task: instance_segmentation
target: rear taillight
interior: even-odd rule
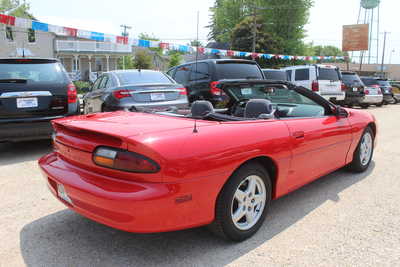
[[[181,95],[187,95],[187,89],[185,88],[178,88],[180,96]]]
[[[382,91],[381,88],[377,88],[378,95],[382,95]]]
[[[107,147],[98,147],[95,151],[93,155],[93,160],[95,164],[103,167],[125,171],[129,172],[146,173],[154,173],[159,172],[160,168],[158,164],[152,160],[140,154],[123,150]]]
[[[364,90],[364,92],[366,95],[370,95],[368,94],[370,93],[368,89]]]
[[[313,81],[312,84],[312,91],[317,92],[319,91],[319,85],[318,81]]]
[[[347,89],[345,84],[342,82],[341,85],[341,89],[342,91],[346,91],[346,89]]]
[[[223,91],[217,87],[220,82],[216,81],[210,83],[210,91],[212,95],[217,96],[221,96],[223,95]]]
[[[130,97],[131,95],[132,90],[129,90],[123,89],[121,90],[117,90],[113,91],[113,96],[118,99],[121,99],[126,97]]]
[[[68,102],[69,104],[76,103],[77,101],[77,90],[74,84],[72,83],[71,83],[67,86],[67,90]]]

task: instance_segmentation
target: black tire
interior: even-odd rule
[[[360,104],[360,107],[364,109],[367,109],[369,106],[369,104]]]
[[[369,166],[373,156],[374,148],[374,135],[372,129],[368,126],[364,131],[361,137],[357,147],[353,155],[353,160],[347,167],[350,171],[357,172],[364,172]],[[371,153],[369,158],[368,161],[363,163],[361,159],[361,144],[365,135],[367,135],[368,133],[371,137],[372,138],[371,149]]]
[[[272,186],[270,178],[267,171],[260,164],[253,162],[244,165],[234,172],[222,189],[217,199],[215,213],[215,219],[213,223],[209,225],[209,229],[217,235],[228,240],[237,242],[245,240],[255,234],[261,226],[270,207],[272,192]],[[248,229],[244,230],[237,227],[232,219],[232,215],[235,204],[235,194],[239,187],[245,183],[249,177],[255,175],[263,181],[265,188],[265,195],[266,195],[262,211],[256,216],[259,216],[255,224]],[[251,209],[251,207],[245,204],[242,206],[237,206],[237,211],[243,207],[243,210]],[[257,207],[253,207],[253,211],[257,211]],[[249,197],[248,202],[254,203]],[[243,219],[247,220],[243,214]],[[245,200],[248,195],[246,195]]]

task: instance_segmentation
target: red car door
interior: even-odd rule
[[[288,191],[291,191],[313,180],[345,165],[346,156],[352,141],[351,127],[347,118],[341,118],[333,115],[320,117],[286,119],[285,122],[289,129],[292,140],[292,158],[287,184]]]

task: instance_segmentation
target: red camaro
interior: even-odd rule
[[[358,173],[367,169],[372,157],[377,129],[374,117],[367,112],[335,106],[310,90],[287,83],[249,80],[224,81],[219,84],[221,99],[220,106],[216,110],[208,101],[197,101],[192,104],[190,113],[175,112],[167,113],[146,111],[142,113],[123,111],[71,117],[53,121],[54,133],[54,152],[41,158],[39,163],[50,189],[55,196],[71,209],[93,220],[122,230],[141,233],[169,231],[207,225],[216,233],[230,240],[241,241],[251,236],[259,229],[265,218],[272,200],[280,197],[324,175],[345,166]]]

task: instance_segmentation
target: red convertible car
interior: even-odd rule
[[[170,231],[206,225],[214,232],[221,236],[234,241],[241,241],[251,236],[259,229],[265,218],[272,200],[280,197],[320,177],[345,166],[353,171],[360,172],[367,170],[372,157],[377,131],[375,118],[367,112],[335,106],[310,90],[284,82],[253,80],[221,81],[218,86],[224,99],[215,110],[208,101],[195,101],[189,112],[149,112],[144,113],[123,111],[76,116],[53,121],[54,135],[54,152],[41,158],[39,164],[52,193],[69,208],[93,220],[118,229],[141,233]]]

